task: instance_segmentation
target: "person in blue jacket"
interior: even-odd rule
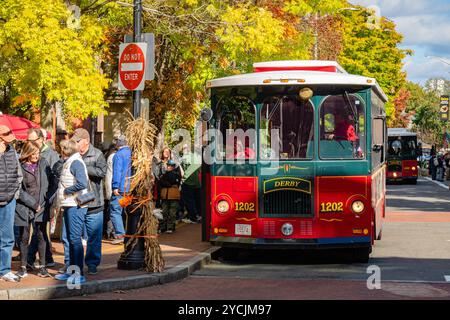
[[[123,222],[123,208],[120,206],[119,201],[130,189],[131,166],[131,150],[127,144],[126,137],[121,134],[116,140],[117,151],[113,158],[112,193],[110,203],[110,218],[113,224],[116,238],[111,244],[122,244],[124,240],[125,230]]]

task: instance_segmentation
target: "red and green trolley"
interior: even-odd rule
[[[421,155],[421,149],[417,143],[417,134],[404,128],[389,128],[388,131],[387,165],[387,182],[405,182],[415,184],[417,183],[419,167],[417,158]]]
[[[336,61],[275,61],[255,64],[253,73],[211,80],[206,84],[211,91],[211,109],[209,121],[209,147],[203,153],[203,186],[205,206],[204,239],[224,248],[308,249],[312,248],[351,249],[356,261],[367,262],[375,240],[380,238],[385,209],[386,153],[387,137],[384,104],[388,99],[374,78],[348,74]]]

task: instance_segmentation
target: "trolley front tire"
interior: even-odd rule
[[[357,248],[353,250],[352,254],[352,258],[353,262],[360,263],[367,263],[369,262],[369,258],[371,251],[371,247],[366,247],[368,248]]]

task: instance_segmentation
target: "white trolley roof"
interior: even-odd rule
[[[418,135],[414,132],[409,131],[408,129],[402,128],[388,128],[388,136],[416,136]]]
[[[278,61],[258,63],[253,64],[256,72],[215,79],[207,82],[207,88],[238,86],[251,86],[260,85],[262,86],[285,85],[354,85],[371,86],[385,102],[389,100],[374,78],[348,74],[337,62],[333,61],[303,60],[295,61]]]

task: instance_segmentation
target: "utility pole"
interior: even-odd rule
[[[134,28],[133,34],[134,40],[134,42],[141,42],[141,37],[142,15],[142,0],[134,0],[134,12],[133,16]],[[137,90],[133,91],[133,115],[135,119],[139,117],[140,116],[141,104],[141,97],[142,93],[140,90]]]

